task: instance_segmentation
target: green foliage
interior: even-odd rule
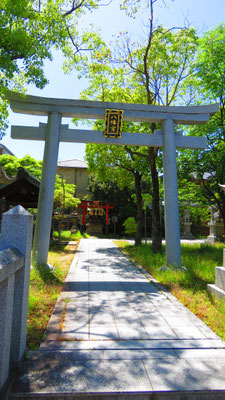
[[[1,4],[0,27],[0,71],[2,71],[2,84],[8,87],[8,80],[12,79],[15,73],[20,74],[22,69],[26,83],[32,82],[38,87],[42,87],[48,82],[43,73],[43,62],[46,58],[52,60],[51,47],[61,48],[66,46],[67,41],[70,40],[68,33],[70,29],[74,28],[75,22],[86,9],[95,7],[97,3],[93,1],[85,1],[79,4],[71,0],[58,0],[42,1],[36,0],[32,1],[28,0],[13,0],[2,0]],[[75,46],[78,35],[78,31],[73,31],[73,37]],[[86,37],[86,43],[91,37]],[[22,65],[18,60],[23,60]],[[76,51],[79,51],[79,46]]]
[[[85,233],[86,234],[81,234],[79,230],[77,232],[71,233],[71,231],[62,231],[61,234],[61,239],[67,241],[76,241],[82,238],[88,238],[89,236],[89,235]],[[56,231],[54,231],[53,234],[53,238],[58,239],[59,235],[60,234]]]
[[[133,200],[134,188],[132,185],[126,186],[121,188],[116,179],[99,180],[95,174],[90,174],[89,177],[88,194],[85,196],[87,200],[92,200],[107,201],[114,204],[114,212],[122,219],[122,223],[129,215],[135,215],[135,211],[136,207]]]
[[[127,33],[120,32],[112,43],[108,46],[102,41],[97,52],[93,52],[92,57],[81,61],[81,66],[90,83],[89,87],[83,92],[82,99],[95,99],[103,101],[113,101],[123,103],[137,103],[169,105],[186,103],[189,99],[187,89],[192,71],[192,63],[197,49],[197,37],[194,28],[171,30],[159,26],[153,29],[153,5],[156,1],[150,1],[150,18],[147,34],[142,41],[132,40]],[[161,238],[159,200],[160,199],[158,173],[162,171],[162,164],[161,153],[158,149],[130,146],[119,147],[96,145],[87,145],[86,156],[90,170],[95,173],[100,180],[116,179],[121,188],[125,186],[134,187],[137,198],[137,217],[138,231],[137,240],[140,240],[143,202],[143,193],[148,193],[143,187],[143,182],[148,182],[148,192],[152,197],[152,208],[153,240],[156,251],[160,251]],[[144,123],[124,122],[122,130],[127,132],[152,134],[157,127],[156,124]],[[93,128],[103,130],[102,122],[97,122]],[[146,15],[149,15],[149,10],[146,9]]]
[[[123,146],[111,146],[94,144],[87,144],[86,149],[86,159],[88,163],[90,171],[97,175],[98,179],[101,181],[110,180],[116,182],[117,186],[121,189],[125,187],[129,187],[130,188],[134,187],[134,179],[133,174],[136,170],[146,175],[148,174],[147,169],[148,165],[146,161],[139,158],[140,157],[131,158],[130,154],[125,151],[124,150]]]
[[[54,208],[58,208],[62,207],[66,209],[70,207],[77,207],[80,202],[80,200],[79,199],[74,197],[75,189],[75,185],[71,184],[66,184],[64,181],[62,185],[62,181],[61,176],[57,175],[55,186],[54,199]]]
[[[0,96],[4,96],[6,89],[24,92],[26,85],[33,83],[37,88],[42,88],[46,85],[48,81],[43,69],[45,59],[52,60],[51,48],[62,49],[67,56],[67,51],[68,43],[70,43],[76,58],[80,58],[82,51],[90,48],[88,42],[92,40],[91,33],[83,34],[81,39],[76,27],[81,14],[97,6],[98,0],[86,0],[79,2],[71,0],[2,0],[0,9]],[[7,109],[4,100],[0,101],[0,131],[3,136],[7,124]]]
[[[30,173],[39,180],[41,180],[42,169],[43,161],[38,161],[31,157],[32,156],[27,155],[20,159],[14,156],[8,155],[0,155],[0,164],[4,169],[7,175],[11,177],[16,175],[18,167],[22,167]],[[64,204],[64,208],[75,207],[79,204],[80,200],[74,197],[75,189],[75,185],[71,184],[66,184],[63,180],[64,184],[64,190],[62,184],[62,180],[60,176],[56,174],[56,179],[54,197],[54,208],[58,207],[62,207]]]
[[[128,33],[120,33],[108,47],[103,41],[99,41],[99,46],[97,50],[92,52],[92,57],[80,60],[81,66],[83,73],[90,81],[90,87],[83,92],[83,98],[92,98],[104,101],[117,101],[122,102],[170,105],[177,103],[181,104],[187,103],[187,89],[190,78],[192,72],[193,62],[197,48],[198,39],[193,28],[187,29],[186,28],[175,31],[169,30],[159,25],[154,31],[150,32],[148,37],[139,42],[131,39]],[[69,66],[76,66],[71,58]],[[144,124],[145,128],[149,129],[149,124]]]
[[[225,62],[225,23],[206,33],[199,41],[199,47],[195,66],[197,71],[196,78],[192,83],[202,90],[198,95],[197,101],[212,101],[220,103],[220,108],[217,114],[210,118],[209,122],[202,126],[189,127],[188,133],[194,136],[203,136],[207,137],[207,149],[196,151],[188,150],[181,152],[179,157],[180,175],[190,182],[194,180],[198,184],[198,188],[193,191],[195,202],[201,205],[212,204],[216,205],[220,212],[225,225],[225,194],[218,184],[225,184],[224,166],[225,160],[225,78],[224,74]],[[189,183],[187,187],[190,192],[192,190]],[[192,188],[194,187],[192,182]]]
[[[17,170],[19,167],[23,167],[25,169],[30,173],[40,180],[41,176],[42,168],[43,161],[38,161],[32,158],[31,156],[27,155],[22,158],[23,159],[18,159],[17,157],[9,155],[1,155],[0,158],[0,164],[4,169],[7,175],[11,177],[16,175],[17,174]]]
[[[225,25],[224,23],[212,29],[208,32],[206,32],[202,39],[200,39],[199,43],[197,63],[196,62],[197,73],[201,83],[205,91],[205,96],[214,100],[219,99],[220,101],[220,105],[224,107],[225,93],[225,78],[224,74],[225,64]]]
[[[132,235],[136,233],[137,231],[137,222],[136,224],[135,218],[132,217],[128,217],[123,224],[123,225],[125,229],[125,233],[129,235]]]

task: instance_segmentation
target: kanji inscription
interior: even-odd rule
[[[104,137],[119,138],[121,138],[122,122],[123,115],[123,111],[121,110],[114,110],[106,109],[105,114],[105,124]]]

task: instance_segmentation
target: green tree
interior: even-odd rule
[[[128,217],[125,221],[123,225],[125,229],[125,233],[129,235],[132,235],[136,233],[137,229],[137,223],[136,223],[134,218],[132,217]]]
[[[157,0],[150,0],[148,9],[149,23],[145,37],[142,42],[132,41],[127,34],[120,33],[111,47],[102,42],[97,52],[92,53],[92,58],[84,61],[83,74],[87,76],[90,82],[89,88],[83,92],[83,98],[90,98],[105,101],[111,101],[165,105],[186,104],[189,99],[188,90],[192,70],[191,63],[195,55],[197,44],[197,37],[193,28],[175,29],[167,29],[160,26],[154,27],[154,12],[153,7]],[[140,166],[146,160],[149,167],[151,176],[152,210],[152,229],[153,251],[161,251],[161,237],[159,179],[158,175],[162,164],[158,157],[161,153],[158,148],[133,148],[126,146],[122,149],[127,153],[126,157],[137,165],[140,157]],[[129,124],[129,130],[134,132],[153,133],[157,124],[141,123],[139,124]],[[137,205],[141,211],[142,209],[140,198]],[[73,59],[70,64],[73,65]]]
[[[201,193],[198,199],[202,196],[206,199],[208,204],[215,204],[218,208],[221,214],[225,226],[225,194],[219,185],[225,183],[224,164],[225,166],[225,24],[222,24],[206,33],[199,41],[199,45],[196,63],[196,75],[194,83],[199,92],[197,100],[198,104],[202,102],[218,102],[220,106],[218,113],[205,125],[193,127],[188,130],[191,135],[207,136],[208,144],[205,150],[194,152],[190,150],[181,153],[179,162],[180,168],[187,177],[194,178],[200,185]]]
[[[78,32],[77,27],[79,19],[82,13],[97,6],[98,0],[12,0],[2,0],[0,8],[0,94],[1,98],[0,105],[0,127],[2,135],[6,127],[7,109],[4,99],[4,94],[7,89],[18,91],[24,91],[26,85],[33,83],[39,88],[43,88],[48,82],[43,70],[44,62],[47,59],[52,60],[51,48],[62,49],[66,52],[67,42],[71,42],[76,49],[75,56],[79,58],[83,50],[87,50],[90,47],[88,41],[90,37],[86,31],[84,34]]]
[[[35,159],[28,155],[22,158],[23,159],[18,159],[17,157],[10,155],[1,155],[0,158],[0,166],[3,167],[7,175],[10,177],[16,176],[18,167],[22,167],[25,169],[30,173],[36,178],[40,180],[41,179],[42,167],[43,162],[35,160]]]
[[[66,184],[65,179],[62,175],[57,175],[56,183],[55,187],[54,196],[54,204],[53,206],[55,210],[56,208],[60,211],[58,234],[58,241],[60,241],[61,236],[61,232],[64,218],[65,210],[71,207],[72,207],[76,208],[80,202],[80,200],[79,199],[74,197],[75,189],[75,185],[71,184]]]
[[[148,174],[146,174],[147,168],[146,162],[137,157],[130,155],[128,151],[124,151],[122,147],[95,145],[88,144],[86,147],[86,158],[88,162],[89,168],[98,178],[101,181],[105,181],[110,180],[116,182],[117,187],[121,189],[127,187],[133,190],[136,196],[137,210],[136,214],[137,230],[135,241],[136,245],[140,245],[142,236],[142,211],[143,207],[142,190],[142,185],[144,180]]]

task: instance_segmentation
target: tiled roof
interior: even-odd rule
[[[4,149],[5,150],[5,154],[9,154],[10,155],[15,156],[5,145],[1,144],[0,143],[0,147]]]
[[[80,168],[87,169],[88,167],[87,163],[84,161],[79,160],[75,159],[70,160],[60,161],[57,164],[58,167],[75,168]]]

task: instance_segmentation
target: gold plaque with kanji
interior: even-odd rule
[[[114,110],[106,109],[105,114],[105,124],[104,137],[117,138],[121,138],[122,123],[123,111],[121,110]]]

